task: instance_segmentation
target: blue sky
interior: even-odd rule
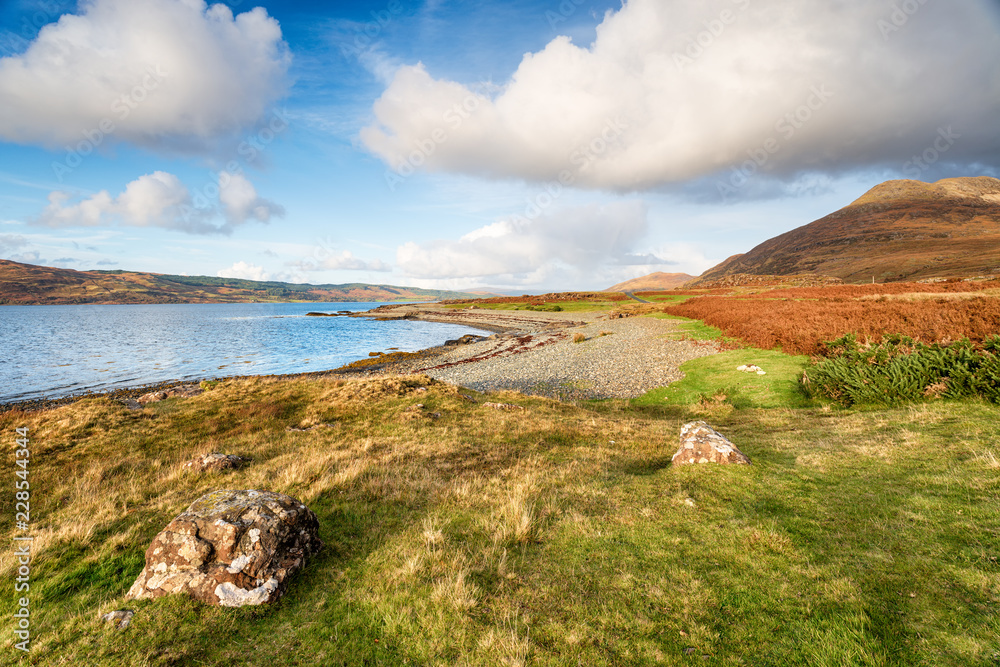
[[[626,3],[585,0],[518,1],[236,2],[212,6],[197,0],[15,0],[0,4],[0,258],[72,269],[117,269],[319,283],[369,282],[460,289],[488,287],[510,290],[595,289],[654,271],[699,273],[729,256],[836,210],[887,179],[995,175],[1000,164],[1000,75],[1000,3],[990,0],[945,3],[929,1],[632,0]]]

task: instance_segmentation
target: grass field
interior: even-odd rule
[[[850,411],[803,403],[790,384],[802,360],[771,352],[736,350],[688,364],[688,378],[659,396],[573,405],[513,394],[476,397],[525,407],[509,413],[466,401],[457,388],[418,378],[361,381],[240,379],[221,382],[199,397],[167,400],[136,412],[99,398],[44,412],[0,414],[0,433],[12,443],[17,426],[30,429],[34,564],[31,576],[32,650],[18,662],[38,665],[688,665],[986,665],[1000,662],[1000,438],[997,408],[975,402],[939,402],[892,410]],[[261,488],[292,494],[317,512],[325,548],[299,573],[282,601],[263,608],[209,608],[179,597],[128,603],[122,597],[143,566],[144,549],[169,520],[202,494],[218,488]],[[681,424],[705,418],[753,459],[753,467],[670,467]],[[183,475],[181,462],[210,450],[250,456],[251,466],[217,475]],[[9,622],[14,609],[13,527],[5,525],[0,613]],[[122,607],[138,611],[130,628],[121,632],[97,621],[98,614]],[[740,363],[758,363],[768,375],[732,375]],[[18,661],[9,630],[4,637],[4,661]],[[5,516],[13,515],[13,491],[0,496]],[[733,399],[713,400],[718,388],[734,387]]]

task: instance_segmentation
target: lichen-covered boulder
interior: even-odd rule
[[[146,552],[146,566],[127,593],[127,599],[155,598],[172,593],[186,594],[207,604],[238,607],[272,602],[284,594],[289,578],[304,565],[306,559],[321,548],[316,515],[296,499],[280,493],[252,490],[222,490],[210,493],[200,498],[172,521],[155,537]]]
[[[673,464],[718,463],[723,464],[738,464],[751,465],[750,459],[737,448],[734,444],[703,421],[689,422],[682,427],[680,435],[680,448],[672,457]]]

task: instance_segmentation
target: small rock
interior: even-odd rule
[[[126,629],[130,624],[132,618],[135,612],[132,610],[116,610],[100,616],[103,621],[114,623],[118,629]]]
[[[198,385],[191,384],[187,385],[182,385],[163,390],[154,391],[140,396],[137,400],[138,403],[144,405],[148,403],[157,402],[170,398],[186,398],[199,395],[203,393],[203,389]]]
[[[672,463],[677,464],[710,463],[751,465],[750,459],[745,455],[731,442],[703,421],[687,423],[682,427],[680,435],[680,449],[672,456]]]
[[[229,455],[218,453],[211,453],[203,456],[199,456],[183,464],[183,469],[197,472],[206,471],[219,471],[227,469],[238,469],[250,461],[250,459],[234,455]]]
[[[126,595],[126,599],[156,598],[173,593],[181,593],[210,605],[232,606],[257,605],[274,601],[284,594],[289,578],[304,566],[306,559],[322,547],[318,532],[319,526],[316,515],[296,499],[280,493],[254,490],[220,490],[201,497],[166,526],[153,540],[146,552],[145,567]]]
[[[466,345],[482,341],[487,339],[486,337],[472,334],[467,334],[457,339],[452,340],[448,340],[443,344],[446,346],[457,346]]]
[[[484,402],[481,406],[501,410],[524,410],[523,406],[520,406],[512,404],[497,403],[489,402]]]

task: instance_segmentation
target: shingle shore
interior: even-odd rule
[[[563,399],[630,398],[683,378],[678,366],[689,360],[716,353],[716,346],[687,340],[671,340],[669,335],[676,330],[675,322],[646,318],[628,318],[613,320],[600,320],[562,330],[519,337],[509,333],[447,352],[413,369],[437,379],[479,391],[508,390]],[[510,345],[514,341],[531,337],[524,345]],[[581,342],[574,342],[574,334],[582,334],[586,339]]]
[[[676,321],[641,317],[609,319],[607,313],[585,313],[472,310],[446,310],[438,306],[384,306],[368,316],[454,322],[471,326],[490,326],[494,331],[507,329],[481,342],[454,348],[437,348],[441,352],[427,358],[401,361],[365,375],[381,373],[424,373],[436,379],[481,391],[510,390],[562,399],[631,398],[683,378],[678,366],[689,360],[716,353],[715,345],[686,340],[675,340]],[[583,334],[585,341],[573,342],[575,334]]]
[[[715,345],[686,340],[670,339],[677,326],[673,321],[639,317],[609,320],[606,313],[550,313],[515,311],[454,311],[432,306],[403,305],[370,311],[367,316],[453,322],[497,332],[480,342],[457,347],[440,346],[382,364],[297,374],[266,376],[284,379],[340,377],[344,378],[419,373],[478,391],[509,390],[561,399],[630,398],[683,378],[678,367],[686,361],[716,353]],[[40,399],[1,405],[0,409],[45,409],[96,395],[126,402],[152,390],[160,390],[195,381],[189,379],[53,399]],[[584,342],[573,342],[574,334],[583,334]]]

